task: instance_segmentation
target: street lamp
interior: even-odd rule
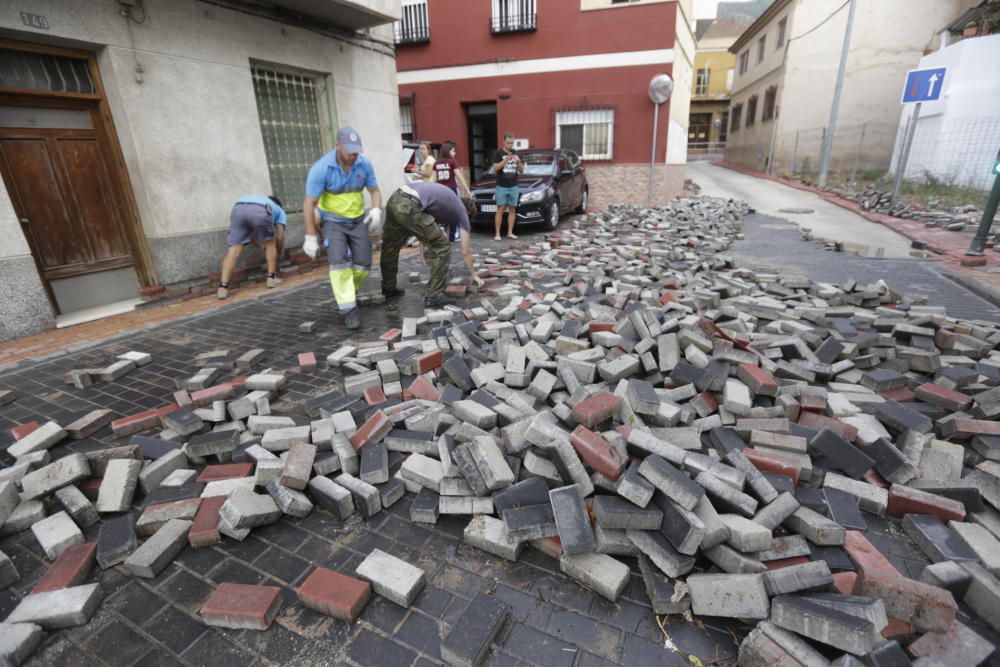
[[[674,85],[670,76],[666,74],[660,74],[653,77],[648,86],[648,96],[654,104],[654,111],[652,145],[652,152],[649,175],[647,206],[652,206],[653,192],[654,166],[656,159],[656,152],[658,117],[660,105],[664,103],[670,98]]]
[[[991,193],[985,208],[977,233],[971,242],[968,250],[965,254],[969,256],[984,256],[985,245],[991,226],[994,217],[1000,204],[1000,152],[998,152],[992,171],[995,177]]]

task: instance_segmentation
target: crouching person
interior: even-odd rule
[[[424,305],[430,307],[440,307],[454,302],[443,293],[449,279],[451,246],[442,226],[446,229],[453,225],[460,229],[461,253],[472,282],[479,286],[484,285],[474,269],[471,246],[469,212],[467,205],[448,187],[435,183],[414,182],[400,188],[389,198],[386,208],[380,264],[382,279],[382,291],[388,297],[401,296],[405,291],[397,287],[399,252],[411,235],[424,245],[430,266],[430,276],[424,291]]]

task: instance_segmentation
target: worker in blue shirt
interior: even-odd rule
[[[227,299],[229,292],[229,282],[233,271],[244,248],[254,239],[263,246],[267,268],[267,288],[277,287],[282,281],[276,276],[277,252],[275,239],[276,233],[276,225],[287,225],[287,216],[279,200],[275,196],[247,195],[237,200],[232,209],[230,217],[230,226],[227,238],[228,249],[222,262],[220,286],[217,292],[218,299]]]
[[[316,230],[321,230],[327,249],[332,291],[347,328],[356,329],[360,324],[356,295],[368,274],[372,263],[372,254],[369,230],[373,234],[380,233],[382,224],[382,198],[372,165],[361,153],[363,148],[360,136],[352,127],[344,127],[337,131],[336,148],[318,160],[311,168],[307,177],[304,216],[306,232],[303,251],[313,259],[320,249]],[[363,192],[366,188],[371,198],[372,205],[366,215]],[[316,219],[318,208],[319,224]]]

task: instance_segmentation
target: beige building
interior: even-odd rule
[[[246,194],[278,194],[290,214],[287,246],[300,246],[303,234],[301,218],[305,176],[312,162],[333,147],[336,126],[347,123],[359,129],[384,191],[402,182],[397,95],[392,23],[400,17],[400,0],[141,0],[5,0],[0,5],[0,230],[0,341],[22,336],[119,303],[126,307],[141,295],[205,290],[208,275],[219,270],[232,202]]]
[[[748,26],[720,19],[708,21],[707,27],[698,31],[697,38],[688,130],[688,159],[705,159],[721,157],[727,137],[730,95],[734,81],[735,55],[728,50]]]
[[[816,173],[828,121],[848,15],[848,4],[840,0],[777,0],[729,47],[737,62],[730,109],[730,129],[725,153],[727,161],[754,169],[783,173]],[[936,33],[959,13],[977,4],[979,0],[862,0],[857,3],[845,79],[833,145],[831,171],[849,171],[856,158],[862,169],[885,170],[890,166],[900,115],[900,97],[907,70],[914,68],[924,52],[936,39]]]

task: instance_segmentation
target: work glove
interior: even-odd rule
[[[369,210],[364,219],[364,223],[366,226],[370,235],[376,235],[380,234],[383,228],[383,216],[381,208],[374,207]]]
[[[304,253],[311,259],[315,259],[319,249],[319,243],[316,235],[312,235],[306,234],[302,248]]]

